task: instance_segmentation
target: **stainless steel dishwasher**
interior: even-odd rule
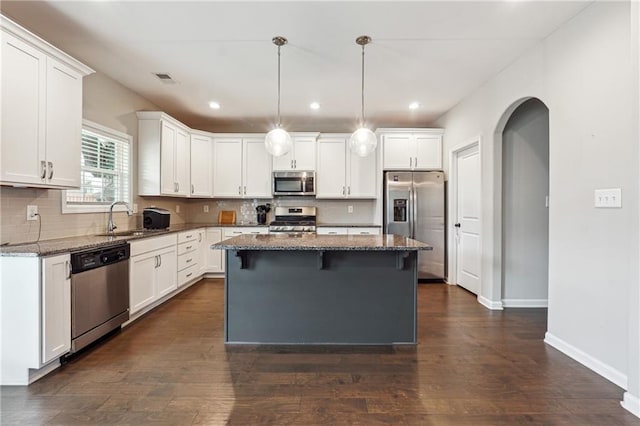
[[[72,273],[71,278],[71,314],[72,336],[71,353],[76,352],[101,337],[119,327],[129,319],[129,268],[130,246],[127,242],[120,245],[72,253],[71,258]]]

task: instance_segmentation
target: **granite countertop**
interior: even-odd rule
[[[371,223],[347,223],[349,224],[343,223],[324,223],[320,222],[315,226],[320,227],[365,227],[380,228],[383,226],[375,224]]]
[[[19,243],[0,246],[0,256],[46,256],[95,248],[104,248],[130,241],[189,230],[208,227],[267,227],[267,225],[247,224],[237,225],[225,225],[196,223],[194,224],[182,224],[172,225],[169,229],[157,230],[145,230],[139,235],[127,235],[136,230],[116,231],[112,236],[102,235],[92,235],[63,238],[47,240],[43,240],[36,243]]]
[[[309,250],[348,250],[371,251],[404,251],[433,250],[433,246],[405,237],[391,234],[379,235],[331,235],[297,234],[295,236],[287,234],[269,235],[243,235],[228,239],[211,246],[211,248],[218,249],[247,250],[292,250],[296,251]]]

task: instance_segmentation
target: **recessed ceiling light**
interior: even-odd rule
[[[409,104],[409,109],[414,110],[419,108],[420,107],[420,103],[418,102],[411,102],[413,103]]]
[[[212,102],[209,102],[209,107],[213,109],[220,109],[221,107],[219,103],[214,101],[210,101]]]
[[[310,109],[314,110],[318,110],[320,108],[320,104],[317,102],[313,102],[309,105]]]

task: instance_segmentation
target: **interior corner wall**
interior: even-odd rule
[[[550,128],[549,291],[548,333],[561,343],[563,351],[625,388],[629,364],[629,290],[638,283],[638,190],[638,142],[634,138],[632,109],[630,49],[630,2],[595,2],[589,6],[439,119],[436,124],[444,129],[444,164],[449,164],[450,149],[478,135],[482,136],[482,296],[498,303],[501,298],[500,261],[500,199],[500,182],[501,129],[498,128],[505,112],[524,99],[538,97],[549,109]],[[594,191],[598,188],[622,188],[623,209],[594,209]]]

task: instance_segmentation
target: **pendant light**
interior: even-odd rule
[[[277,75],[278,81],[277,124],[276,128],[268,132],[265,138],[265,148],[273,156],[278,157],[286,154],[292,149],[292,141],[291,137],[287,131],[281,128],[280,109],[280,50],[283,45],[287,44],[288,41],[285,37],[277,36],[272,39],[273,44],[277,45],[278,51],[278,68]]]
[[[363,35],[356,38],[356,43],[362,47],[362,62],[361,85],[361,126],[351,136],[349,142],[349,147],[352,152],[361,157],[365,157],[371,154],[375,149],[377,145],[377,139],[375,134],[369,129],[365,127],[364,104],[364,82],[365,46],[373,40],[369,36]]]

